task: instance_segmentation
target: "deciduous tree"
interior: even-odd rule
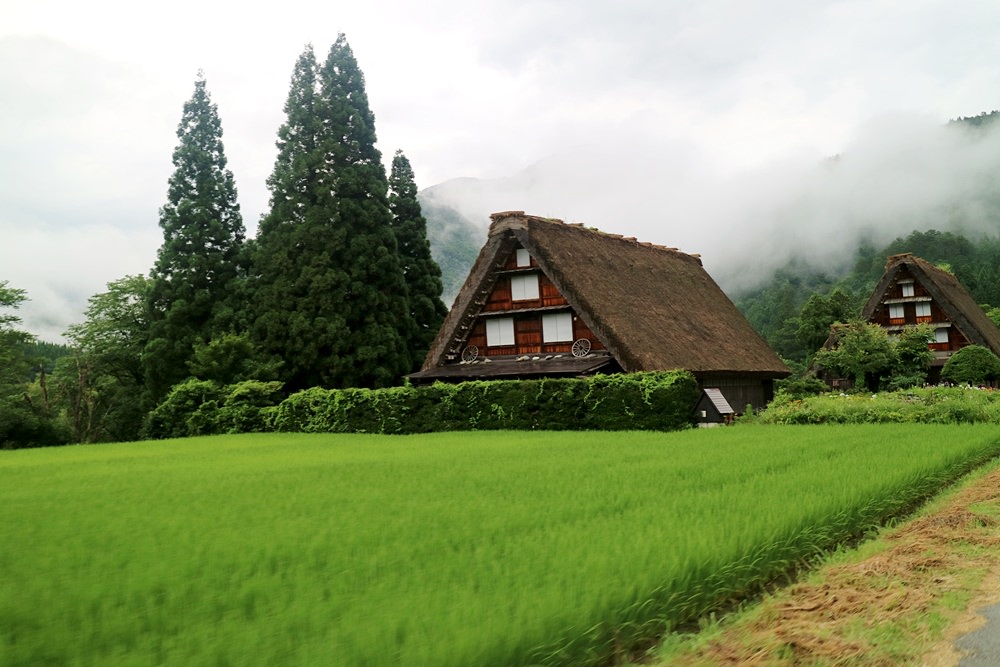
[[[148,327],[146,303],[150,280],[135,274],[107,283],[107,291],[94,295],[89,299],[84,322],[70,326],[66,335],[73,347],[73,354],[59,359],[53,379],[58,388],[76,442],[128,441],[139,437],[144,413],[139,398],[144,386],[144,377],[142,356],[146,346]]]
[[[29,386],[31,379],[31,368],[27,353],[27,345],[34,337],[19,328],[22,318],[15,312],[27,298],[25,290],[9,286],[8,281],[0,281],[0,449],[6,449],[61,444],[64,440],[52,420],[47,407],[34,403],[29,394]]]
[[[886,331],[878,325],[855,320],[839,326],[835,331],[836,343],[834,347],[821,349],[815,356],[815,363],[821,367],[829,369],[853,380],[857,386],[865,386],[872,391],[878,390],[881,377],[891,372],[897,360],[893,345]]]

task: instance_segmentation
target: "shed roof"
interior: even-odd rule
[[[704,388],[703,391],[718,412],[722,415],[735,414],[735,412],[723,395],[720,389],[716,388]]]

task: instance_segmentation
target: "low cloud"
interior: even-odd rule
[[[693,145],[642,142],[637,138],[580,147],[537,162],[513,177],[486,181],[459,180],[430,189],[429,195],[485,226],[490,212],[515,209],[577,222],[701,254],[707,269],[729,291],[755,286],[793,259],[822,270],[837,271],[847,267],[862,239],[883,245],[914,230],[950,230],[971,235],[1000,233],[1000,189],[994,183],[1000,166],[1000,130],[972,131],[921,115],[885,115],[861,127],[839,156],[801,155],[736,173],[724,172]]]

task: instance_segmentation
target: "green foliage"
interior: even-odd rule
[[[986,313],[990,320],[994,322],[1000,328],[1000,307],[983,306]]]
[[[8,281],[0,281],[0,450],[63,444],[67,437],[53,420],[49,403],[44,392],[32,391],[31,382],[35,373],[33,360],[29,355],[34,337],[18,328],[21,320],[16,311],[27,298],[26,292],[22,289],[10,287]]]
[[[754,422],[766,424],[849,424],[874,423],[934,423],[941,424],[1000,423],[1000,392],[963,388],[927,387],[884,392],[845,394],[830,393],[796,400],[778,397],[763,411],[754,416]]]
[[[394,665],[446,667],[477,665],[620,665],[663,632],[730,606],[787,577],[790,571],[910,509],[1000,451],[997,426],[898,425],[893,426],[744,427],[664,433],[456,433],[401,437],[317,434],[259,434],[25,452],[0,457],[0,562],[4,563],[0,648],[5,667],[36,665]]]
[[[309,46],[296,62],[285,110],[287,117],[278,134],[278,157],[268,184],[271,191],[271,210],[262,220],[254,248],[252,293],[256,314],[252,330],[253,338],[266,353],[285,361],[280,374],[290,392],[311,388],[382,387],[398,384],[404,374],[412,370],[412,352],[408,347],[414,327],[387,198],[387,179],[375,141],[374,117],[368,105],[363,76],[342,33],[333,45],[322,67]]]
[[[804,304],[798,316],[798,328],[796,332],[797,338],[803,347],[811,353],[819,349],[826,341],[830,334],[831,327],[836,323],[844,323],[856,318],[860,313],[855,299],[848,293],[836,287],[829,295],[814,293]]]
[[[282,383],[277,381],[244,380],[227,386],[223,389],[217,413],[210,415],[214,426],[210,429],[216,433],[242,433],[265,431],[269,410],[281,400]]]
[[[154,408],[147,416],[144,428],[144,437],[151,438],[183,437],[213,432],[208,427],[214,421],[209,415],[219,409],[222,390],[216,383],[207,380],[190,379],[173,386],[163,401]]]
[[[799,314],[811,294],[828,289],[834,280],[824,274],[812,271],[809,267],[796,263],[792,263],[787,267],[777,270],[770,282],[736,296],[734,301],[754,328],[763,336],[777,353],[784,358],[803,360],[816,348],[808,349],[802,344],[799,333],[800,326]]]
[[[417,189],[412,168],[402,151],[397,151],[393,159],[389,182],[388,204],[392,215],[392,226],[406,283],[410,313],[415,326],[409,339],[406,343],[412,354],[414,370],[418,369],[448,312],[447,308],[441,300],[442,287],[441,270],[433,259],[427,236],[427,224],[417,197]]]
[[[147,343],[143,354],[145,383],[149,392],[148,403],[155,404],[164,396],[169,387],[187,376],[186,365],[196,344],[206,342],[214,335],[226,330],[237,318],[234,311],[243,307],[235,304],[236,282],[241,276],[245,235],[233,173],[228,169],[222,142],[222,128],[216,105],[211,101],[204,78],[199,75],[192,98],[185,103],[177,134],[179,143],[173,154],[174,171],[169,180],[167,203],[161,209],[159,222],[163,232],[163,243],[152,271],[147,296],[149,326]]]
[[[437,383],[428,387],[402,387],[379,390],[325,390],[314,388],[291,395],[271,413],[273,429],[283,431],[328,432],[418,433],[437,431],[514,429],[527,430],[670,430],[688,427],[697,397],[697,385],[691,373],[677,371],[599,376],[583,379],[558,379],[468,382],[452,385]]]
[[[1000,358],[986,347],[975,345],[969,345],[955,352],[946,362],[942,370],[941,376],[942,380],[962,384],[980,384],[986,382],[994,382],[1000,378]]]
[[[268,380],[277,376],[281,362],[266,359],[247,334],[224,333],[205,343],[196,343],[188,368],[191,375],[199,379],[210,380],[221,385],[231,384],[253,379]]]
[[[836,343],[834,347],[821,349],[815,356],[815,363],[819,366],[854,380],[857,387],[867,386],[871,389],[877,389],[880,377],[890,372],[897,362],[892,343],[886,331],[880,326],[855,320],[841,326],[835,331]]]
[[[133,440],[139,436],[144,413],[140,397],[144,389],[143,353],[147,343],[148,327],[146,304],[150,281],[142,276],[127,276],[107,284],[107,290],[89,298],[84,322],[70,326],[66,335],[74,349],[72,355],[60,359],[50,380],[72,433],[72,441],[82,443]]]
[[[893,341],[893,346],[896,357],[896,361],[892,374],[890,389],[904,388],[923,384],[934,357],[933,352],[928,348],[928,343],[934,340],[934,332],[931,326],[926,324],[905,327]]]
[[[814,376],[803,376],[799,375],[775,381],[775,402],[783,402],[789,400],[802,399],[808,396],[814,396],[826,392],[829,388],[826,383]]]
[[[187,437],[198,435],[264,431],[268,412],[280,399],[282,384],[276,381],[266,382],[250,380],[224,386],[208,380],[190,379],[172,387],[166,398],[148,414],[144,430],[145,438]]]
[[[870,391],[876,391],[884,385],[891,389],[903,388],[923,384],[934,356],[926,344],[933,339],[933,331],[927,324],[904,328],[896,337],[890,337],[887,331],[875,324],[856,321],[834,327],[834,347],[819,350],[814,357],[814,364],[827,372],[851,379],[856,387],[865,387]]]

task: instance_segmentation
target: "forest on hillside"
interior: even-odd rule
[[[751,290],[730,296],[755,328],[784,359],[795,362],[804,362],[825,342],[831,323],[860,316],[863,307],[884,272],[887,258],[899,253],[911,253],[953,273],[974,298],[1000,326],[1000,236],[969,239],[955,232],[915,231],[880,248],[865,242],[857,248],[852,268],[841,275],[819,272],[800,264],[791,264],[777,271],[769,281]]]

